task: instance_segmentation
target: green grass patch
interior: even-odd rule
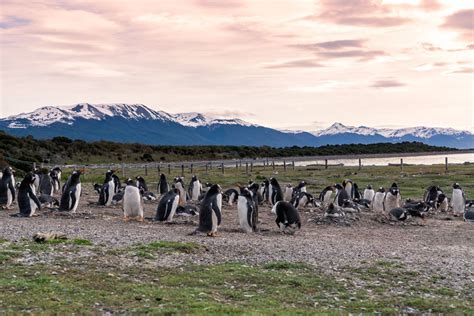
[[[275,261],[266,264],[262,267],[265,269],[274,270],[302,270],[310,268],[307,264],[303,263],[295,263],[284,261]]]

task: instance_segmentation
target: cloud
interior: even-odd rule
[[[361,61],[371,60],[372,59],[379,56],[384,56],[387,54],[383,51],[379,50],[347,50],[343,51],[327,51],[317,52],[316,54],[319,56],[327,58],[350,58],[359,57]]]
[[[257,115],[254,113],[235,110],[226,110],[210,109],[212,110],[204,111],[203,114],[204,114],[211,117],[218,118],[235,118],[250,117],[254,117]]]
[[[383,3],[383,1],[377,0],[324,0],[320,2],[320,13],[309,17],[310,19],[319,20],[331,23],[355,26],[384,27],[390,27],[402,25],[411,21],[410,19],[398,15],[392,12],[391,6]]]
[[[445,22],[441,26],[441,27],[458,31],[460,38],[467,41],[474,41],[474,9],[467,9],[465,10],[461,10],[454,13],[450,15],[445,18]]]
[[[96,63],[83,61],[66,61],[62,62],[55,63],[56,69],[53,73],[61,75],[77,76],[90,77],[100,78],[109,77],[120,77],[124,75],[124,73],[120,71],[109,69],[105,67]]]
[[[313,85],[307,86],[302,86],[290,87],[289,86],[288,91],[292,92],[305,93],[314,93],[329,92],[341,87],[351,85],[348,83],[342,82],[334,80],[323,80]]]
[[[207,8],[216,9],[231,9],[241,7],[243,6],[243,2],[238,0],[224,0],[226,1],[220,0],[196,0],[195,3],[199,6]]]
[[[447,72],[446,74],[474,74],[474,67],[470,66],[471,67],[463,67],[456,69],[452,71]]]
[[[338,40],[314,43],[306,44],[297,44],[291,46],[298,48],[311,51],[319,57],[324,59],[347,58],[357,58],[361,61],[365,61],[373,59],[377,57],[387,55],[383,50],[371,50],[366,48],[364,44],[367,40],[363,39],[355,39],[353,40]]]
[[[362,39],[358,39],[356,40],[338,40],[322,42],[311,44],[304,44],[296,45],[294,46],[310,50],[327,49],[334,49],[357,48],[361,48],[366,40]]]
[[[394,88],[399,87],[406,86],[406,84],[398,81],[394,79],[378,79],[380,80],[376,80],[372,83],[371,87],[376,88]]]
[[[19,17],[13,16],[4,16],[6,17],[1,17],[0,24],[0,29],[8,29],[29,24],[31,22],[30,20]]]
[[[266,68],[271,69],[288,68],[314,68],[323,67],[325,66],[311,59],[296,59],[298,60],[294,60],[282,62],[268,64],[263,67]]]

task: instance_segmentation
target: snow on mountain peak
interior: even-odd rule
[[[312,132],[312,134],[316,136],[333,135],[347,133],[353,133],[361,135],[374,135],[378,132],[377,131],[376,129],[364,126],[355,127],[353,126],[348,126],[341,124],[343,123],[336,122],[329,127],[318,131]]]
[[[239,119],[230,119],[216,118],[204,115],[200,113],[194,112],[189,112],[187,113],[179,113],[174,115],[174,119],[179,123],[185,126],[193,127],[206,126],[217,124],[224,125],[231,125],[252,126],[257,126]]]

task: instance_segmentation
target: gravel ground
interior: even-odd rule
[[[106,249],[120,248],[140,243],[147,243],[159,240],[193,242],[203,245],[207,251],[202,251],[195,253],[171,253],[153,260],[154,265],[177,265],[191,263],[208,264],[235,261],[257,264],[278,260],[309,263],[327,270],[329,274],[343,267],[358,267],[379,260],[392,260],[403,264],[411,269],[425,274],[432,273],[446,276],[446,281],[452,286],[461,288],[465,285],[474,282],[474,251],[472,247],[474,227],[473,223],[465,223],[459,219],[445,220],[445,216],[430,218],[425,223],[414,221],[402,224],[380,222],[380,217],[370,213],[361,213],[360,219],[347,226],[332,224],[318,225],[310,220],[316,216],[321,216],[321,210],[307,208],[301,212],[303,224],[302,229],[293,236],[284,235],[279,232],[268,206],[260,207],[261,233],[245,234],[238,230],[236,207],[225,206],[223,212],[223,223],[219,230],[219,236],[215,238],[200,235],[188,236],[197,226],[198,217],[190,218],[177,217],[175,223],[169,224],[150,222],[122,222],[121,217],[121,206],[101,207],[94,205],[98,198],[96,192],[84,192],[76,215],[70,216],[41,210],[39,217],[27,218],[17,218],[8,216],[18,210],[0,211],[0,237],[12,241],[31,237],[34,233],[51,231],[65,233],[69,239],[81,238],[90,240],[96,245],[104,245]],[[145,203],[145,217],[153,217],[157,205],[157,201]],[[74,255],[86,257],[90,255],[88,249]]]

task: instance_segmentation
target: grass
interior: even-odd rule
[[[208,266],[192,265],[154,269],[142,267],[116,267],[112,271],[98,266],[91,261],[82,267],[64,264],[65,267],[46,265],[23,266],[19,264],[4,265],[0,270],[0,290],[3,294],[0,303],[0,309],[7,313],[66,313],[93,314],[109,312],[115,313],[204,314],[280,314],[284,315],[309,314],[372,313],[377,312],[393,314],[410,307],[422,312],[454,314],[468,314],[474,312],[472,302],[453,296],[452,289],[435,291],[436,297],[427,298],[409,293],[390,293],[392,278],[380,284],[386,291],[369,293],[368,288],[356,287],[352,281],[328,275],[308,265],[285,262],[272,262],[262,266],[251,266],[238,263],[228,263]],[[413,276],[409,281],[415,283],[420,281]],[[381,273],[387,272],[378,264]],[[359,273],[365,273],[362,267]]]
[[[175,252],[188,253],[192,253],[204,249],[203,246],[193,242],[184,242],[162,241],[156,241],[146,244],[140,244],[133,246],[129,248],[135,255],[135,256],[146,259],[154,259],[158,253],[170,253]]]
[[[215,166],[206,173],[205,169],[195,167],[193,171],[200,178],[202,182],[219,183],[223,189],[234,187],[238,184],[246,184],[250,178],[261,182],[264,178],[273,176],[277,178],[281,186],[290,183],[295,184],[304,179],[308,184],[308,191],[316,195],[329,184],[339,183],[344,179],[349,178],[358,183],[360,189],[362,190],[370,183],[375,189],[381,186],[389,187],[394,181],[400,186],[403,198],[421,198],[426,188],[431,185],[439,185],[449,196],[452,191],[451,185],[456,181],[461,184],[468,198],[474,198],[474,164],[468,165],[449,165],[449,172],[445,174],[444,165],[422,166],[424,165],[405,166],[403,172],[396,166],[365,166],[360,170],[356,167],[330,167],[326,169],[320,166],[298,167],[294,170],[289,167],[285,171],[282,166],[268,167],[254,167],[252,172],[246,173],[245,166],[241,169],[233,167],[226,168],[224,174]],[[156,185],[159,179],[157,170],[150,167],[146,177],[143,169],[126,169],[124,176],[119,169],[118,174],[122,179],[139,175],[143,175],[151,189],[156,191]],[[102,183],[106,169],[87,169],[86,174],[82,176],[82,181],[88,184],[96,182]],[[173,178],[181,175],[181,168],[171,170],[171,174],[167,173],[167,169],[162,170],[167,176],[169,181]],[[190,169],[184,168],[185,183],[191,179]],[[65,170],[66,175],[72,170]]]

